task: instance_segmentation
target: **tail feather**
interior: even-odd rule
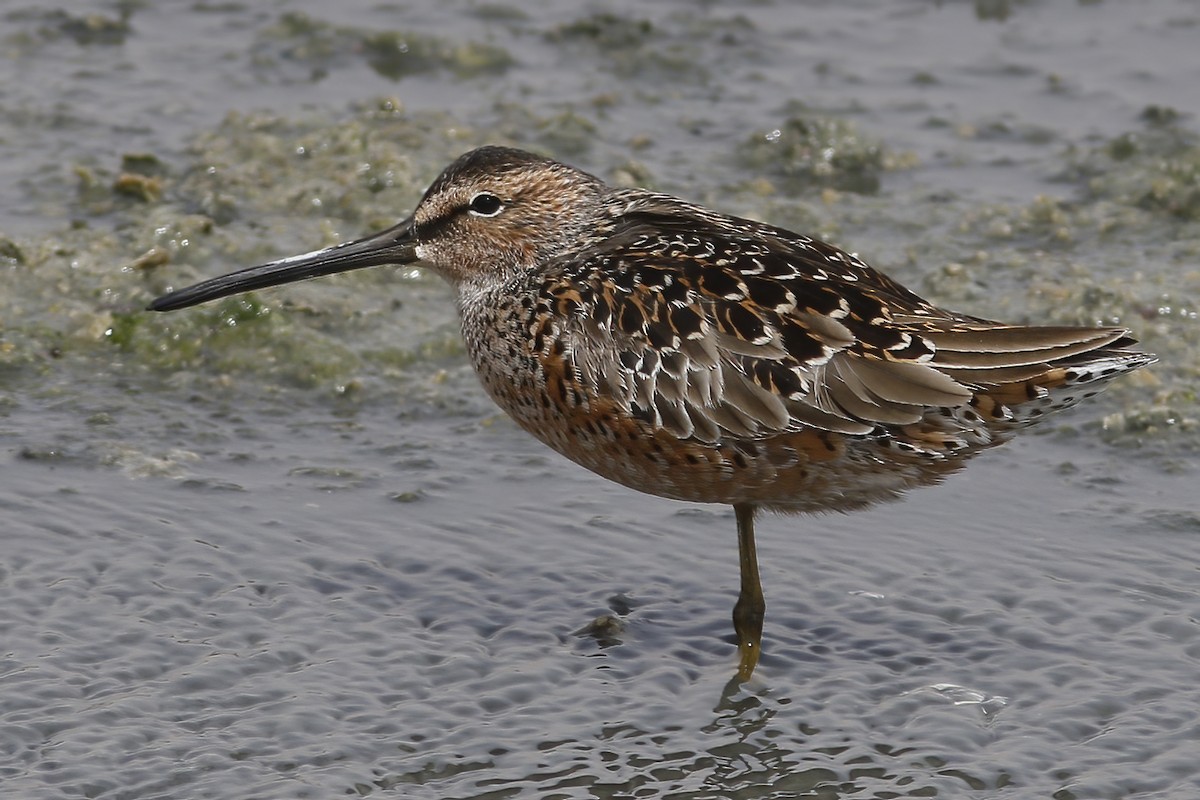
[[[1154,355],[1122,348],[1102,347],[1101,349],[1052,362],[1037,376],[1016,382],[1000,382],[981,388],[974,403],[1001,413],[1009,424],[1020,426],[1032,423],[1047,415],[1070,407],[1097,394],[1113,379],[1151,364],[1158,359]]]
[[[1100,392],[1113,379],[1156,362],[1155,355],[1130,349],[1137,342],[1123,329],[1074,329],[1075,344],[1063,344],[1072,337],[1071,329],[1052,330],[1043,338],[1036,327],[1017,332],[1009,327],[1005,332],[1025,339],[1027,347],[1000,352],[1004,341],[994,341],[998,355],[1005,355],[1018,363],[988,368],[945,367],[932,360],[941,372],[973,390],[968,403],[927,408],[919,421],[898,427],[904,447],[927,458],[939,459],[988,448],[1004,441],[1018,429],[1033,424],[1049,414],[1066,409]],[[1048,359],[1026,364],[1033,343],[1045,344],[1040,353]]]
[[[932,363],[942,369],[971,370],[990,370],[1041,364],[1050,364],[1082,354],[1093,353],[1127,337],[1128,331],[1117,328],[1088,328],[999,326],[989,328],[979,327],[938,331],[924,335],[936,348]]]

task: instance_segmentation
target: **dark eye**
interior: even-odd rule
[[[486,192],[481,192],[472,198],[469,205],[469,211],[476,215],[489,217],[494,216],[500,212],[503,208],[503,202],[496,196]]]

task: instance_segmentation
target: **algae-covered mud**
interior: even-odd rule
[[[686,2],[619,3],[604,11],[569,3],[340,6],[300,1],[271,4],[16,6],[0,13],[0,616],[0,786],[13,797],[1055,797],[1195,797],[1200,789],[1195,747],[1200,481],[1200,116],[1195,3],[758,4],[727,12]],[[734,687],[728,616],[738,581],[730,512],[643,497],[593,478],[519,433],[484,397],[464,359],[450,291],[423,270],[379,268],[266,291],[164,316],[143,311],[155,295],[225,271],[353,238],[396,222],[449,160],[479,143],[513,144],[560,158],[617,183],[643,185],[822,237],[853,251],[934,301],[971,314],[1021,322],[1127,325],[1161,361],[935,488],[854,517],[764,519],[759,536],[769,606],[764,659],[755,683]]]
[[[439,284],[419,271],[361,273],[267,295],[230,299],[191,313],[164,317],[143,313],[144,303],[161,292],[224,270],[339,241],[391,224],[415,204],[421,190],[455,154],[486,141],[520,142],[518,122],[505,132],[464,129],[446,114],[406,113],[395,98],[373,98],[349,110],[334,124],[257,114],[229,116],[212,132],[198,132],[175,167],[145,153],[123,154],[117,170],[77,167],[76,213],[105,221],[106,231],[82,222],[44,238],[3,240],[11,289],[5,296],[5,364],[43,366],[48,348],[86,358],[113,358],[164,374],[182,369],[259,378],[265,369],[281,371],[276,379],[313,388],[337,386],[365,371],[376,373],[456,349],[450,302]],[[1185,128],[1146,126],[1104,142],[1068,150],[1053,189],[1072,186],[1067,198],[1039,194],[1022,203],[961,203],[952,210],[944,197],[922,189],[862,193],[835,187],[875,185],[894,169],[918,170],[914,156],[895,153],[845,120],[803,110],[786,117],[783,131],[753,132],[735,151],[725,172],[748,177],[694,192],[718,196],[725,207],[841,240],[855,239],[855,228],[911,231],[891,272],[944,305],[1009,320],[1130,325],[1163,362],[1150,374],[1121,382],[1114,394],[1139,431],[1180,444],[1196,432],[1197,326],[1195,299],[1199,295],[1200,141]],[[613,164],[605,173],[617,180],[655,184],[650,166]],[[298,306],[304,314],[276,314],[281,306]]]

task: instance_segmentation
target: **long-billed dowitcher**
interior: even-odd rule
[[[226,295],[364,267],[422,262],[453,284],[469,356],[487,392],[517,423],[553,449],[600,475],[632,488],[673,499],[733,505],[738,535],[742,587],[732,615],[740,653],[739,677],[748,679],[758,661],[765,610],[752,531],[758,508],[789,512],[845,511],[897,496],[910,487],[932,483],[1024,426],[1093,394],[1112,378],[1152,363],[1154,356],[1128,349],[1135,341],[1123,327],[1014,326],[939,309],[854,256],[818,240],[644,190],[611,187],[588,173],[520,150],[490,146],[460,156],[435,180],[409,218],[373,236],[218,277],[158,298],[149,307],[157,312],[183,308]]]

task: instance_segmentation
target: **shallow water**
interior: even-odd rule
[[[312,410],[272,419],[260,400],[248,443],[228,409],[182,406],[168,424],[133,418],[118,426],[155,428],[179,474],[173,479],[139,476],[140,463],[99,470],[81,455],[8,462],[6,487],[4,775],[20,796],[314,796],[389,789],[420,797],[763,796],[852,796],[888,789],[906,795],[990,796],[1005,787],[1018,796],[1187,796],[1196,789],[1194,675],[1200,647],[1196,618],[1194,475],[1158,475],[1142,463],[1121,469],[1103,452],[1041,436],[980,461],[965,473],[887,509],[818,519],[766,518],[759,534],[769,608],[764,659],[754,683],[735,689],[728,613],[737,586],[731,514],[632,495],[548,454],[509,424],[408,420],[377,409],[333,421]],[[586,632],[599,615],[620,620],[616,632]],[[43,415],[17,411],[8,423],[29,428]]]
[[[0,228],[22,257],[5,252],[0,359],[0,786],[7,797],[176,798],[382,796],[445,798],[985,797],[1192,798],[1199,794],[1200,616],[1195,387],[1200,213],[1187,204],[1196,115],[1195,3],[1158,3],[760,4],[726,15],[690,3],[622,4],[611,18],[569,4],[340,7],[335,20],[321,3],[6,10],[0,105]],[[768,608],[763,661],[753,683],[736,687],[729,615],[737,586],[733,512],[660,500],[608,484],[547,451],[498,414],[476,385],[457,343],[449,291],[427,275],[381,271],[261,293],[257,299],[153,318],[138,309],[155,293],[228,268],[358,234],[400,216],[451,155],[490,138],[539,148],[597,172],[831,236],[919,289],[969,313],[1064,322],[1112,320],[1133,326],[1164,362],[950,478],[892,505],[849,516],[763,518],[758,536]],[[845,160],[797,174],[806,155],[784,135],[785,159],[757,144],[792,118],[855,126],[835,141]],[[162,185],[144,198],[112,190],[125,153],[153,153]],[[154,245],[169,254],[161,266],[120,270]]]

